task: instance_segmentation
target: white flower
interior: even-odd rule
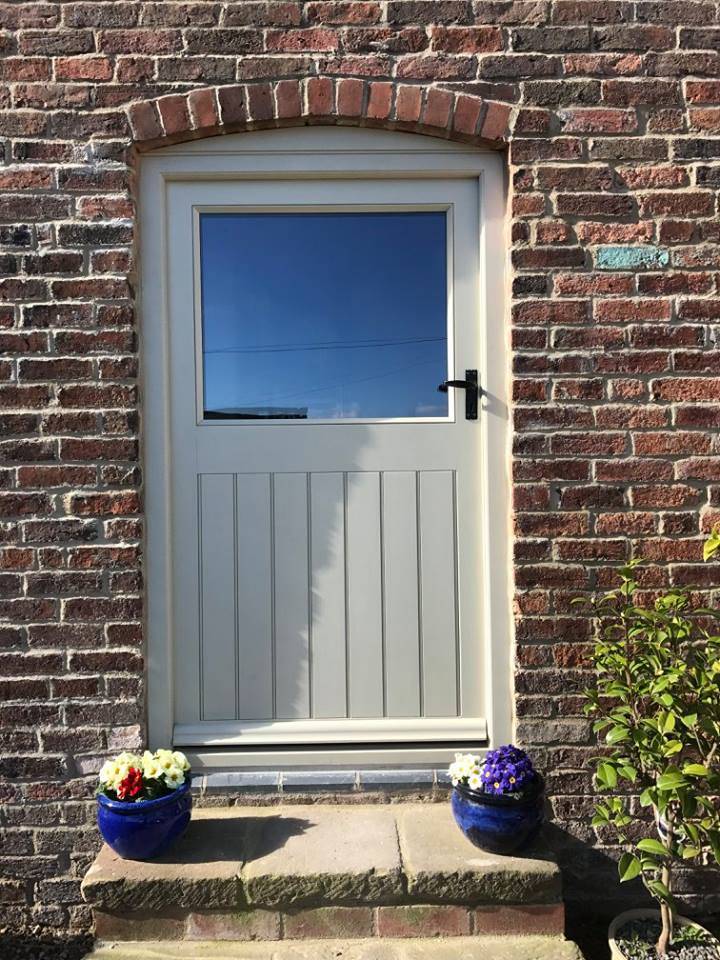
[[[482,779],[479,773],[472,773],[468,779],[468,786],[471,788],[469,789],[478,791],[482,789]]]
[[[164,776],[167,786],[172,789],[176,789],[184,784],[185,776],[183,770],[179,767],[176,766],[164,771]]]
[[[143,765],[142,770],[143,776],[147,779],[159,779],[163,772],[163,771],[160,765],[153,755],[146,753],[143,758]]]
[[[115,762],[118,764],[124,765],[128,767],[141,767],[141,758],[137,755],[126,751],[115,757]]]
[[[111,760],[107,760],[103,765],[99,773],[99,779],[100,783],[107,785],[114,779],[114,771],[116,766],[115,762]]]
[[[166,750],[158,750],[155,756],[158,764],[163,772],[166,773],[171,770],[178,768],[178,766],[173,755],[172,751]]]
[[[105,787],[116,791],[121,782],[127,775],[131,765],[120,763],[116,760],[108,761],[103,767],[100,775],[101,781]]]
[[[190,769],[190,764],[185,755],[180,751],[173,751],[172,756],[176,765],[186,772]]]
[[[467,782],[472,775],[479,771],[480,758],[471,754],[464,754],[456,753],[454,762],[449,765],[448,773],[454,786],[456,786],[460,783]]]

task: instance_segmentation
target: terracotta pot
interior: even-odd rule
[[[635,919],[659,918],[659,911],[653,909],[641,908],[626,911],[615,917],[610,924],[608,930],[608,939],[611,956],[611,960],[627,960],[617,944],[615,938],[617,933],[626,922]],[[681,926],[693,926],[705,931],[710,936],[714,936],[700,924],[682,916],[675,916],[675,924]],[[718,947],[717,954],[720,959],[720,947]]]

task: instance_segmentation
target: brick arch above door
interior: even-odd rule
[[[345,124],[407,131],[503,149],[509,137],[513,115],[512,104],[436,87],[359,79],[318,76],[300,80],[294,79],[208,87],[133,103],[127,111],[134,144],[143,150],[205,137],[248,130],[307,124]]]

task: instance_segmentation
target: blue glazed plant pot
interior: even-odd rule
[[[520,798],[510,796],[479,793],[461,785],[455,786],[451,798],[452,811],[458,825],[466,837],[478,848],[496,854],[511,854],[530,844],[537,835],[544,819],[544,781],[538,774],[533,786]]]
[[[132,802],[114,801],[99,793],[97,812],[98,826],[103,839],[121,858],[133,860],[148,860],[159,856],[167,850],[174,841],[180,837],[187,827],[191,819],[192,798],[189,782],[174,791],[157,799]]]

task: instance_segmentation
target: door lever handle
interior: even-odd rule
[[[465,369],[465,380],[446,380],[437,387],[439,392],[447,393],[449,388],[461,389],[465,389],[465,418],[468,420],[477,420],[478,414],[478,396],[479,392],[478,377],[478,373],[476,369]]]

